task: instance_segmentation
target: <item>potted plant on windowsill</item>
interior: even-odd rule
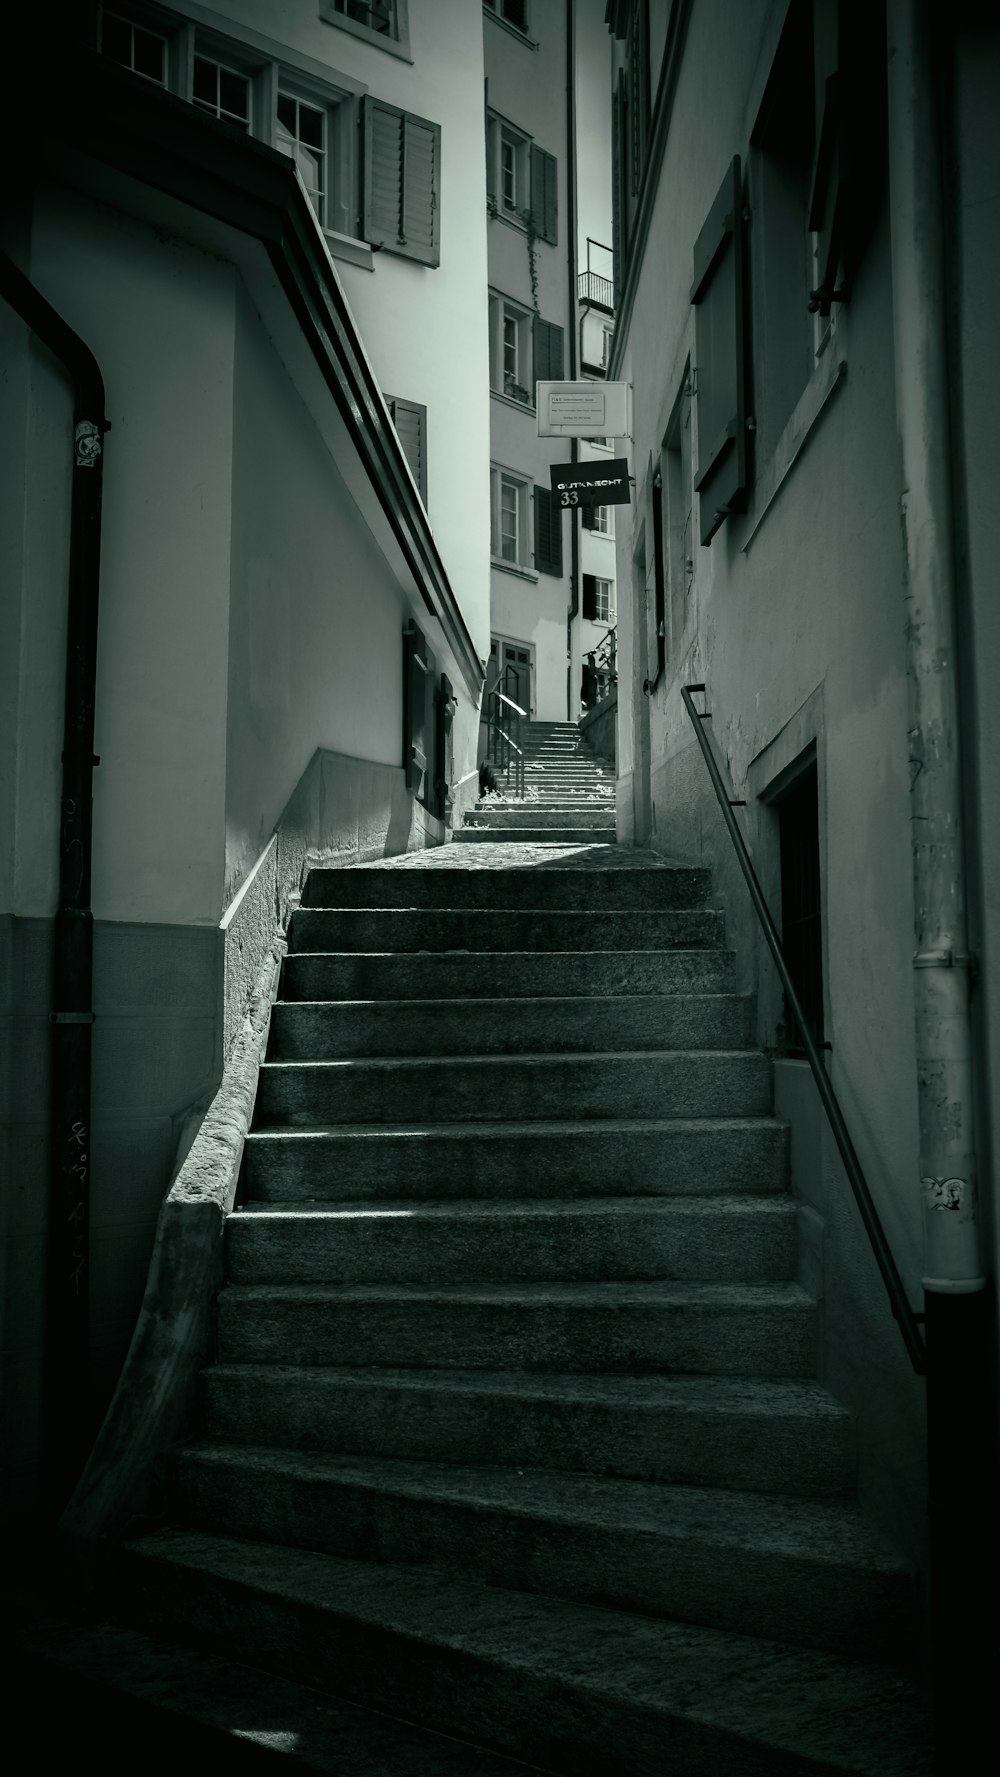
[[[504,392],[506,396],[525,405],[531,405],[531,397],[529,389],[519,383],[510,374],[505,374],[504,383]]]

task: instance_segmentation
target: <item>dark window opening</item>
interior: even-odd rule
[[[823,1043],[823,992],[818,790],[817,769],[815,763],[798,777],[789,791],[778,802],[782,919],[782,946],[785,959],[811,1035],[818,1046]],[[785,995],[786,1048],[793,1053],[803,1053],[802,1037]]]

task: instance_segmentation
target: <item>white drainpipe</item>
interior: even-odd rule
[[[925,1239],[925,1291],[938,1294],[967,1294],[984,1289],[977,1214],[973,1088],[955,621],[950,431],[941,150],[924,0],[888,0],[888,104],[895,381],[903,479],[901,516],[906,559],[906,624],[914,906],[914,984],[920,1136],[919,1168]]]

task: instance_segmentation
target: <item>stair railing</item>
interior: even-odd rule
[[[594,667],[597,675],[596,692],[595,696],[597,704],[608,697],[617,686],[617,657],[616,624],[608,628],[594,652]]]
[[[503,772],[509,790],[513,773],[513,794],[524,799],[524,755],[521,743],[521,721],[527,717],[527,712],[500,686],[510,687],[512,674],[514,688],[519,689],[519,678],[516,669],[509,664],[499,676],[487,695],[486,710],[487,734],[487,759]]]
[[[707,693],[704,683],[681,686],[681,696],[690,718],[755,909],[778,972],[791,1011],[796,1022],[807,1059],[889,1298],[890,1306],[916,1374],[927,1374],[926,1347],[917,1323],[924,1318],[912,1309],[834,1090],[809,1027],[785,959],[778,931],[765,899],[746,842],[732,810],[746,804],[731,795],[702,724],[711,718],[711,712],[695,708],[693,693]]]

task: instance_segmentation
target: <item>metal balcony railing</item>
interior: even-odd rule
[[[609,310],[614,309],[614,285],[612,279],[588,270],[578,274],[578,298],[583,301],[594,302]]]

